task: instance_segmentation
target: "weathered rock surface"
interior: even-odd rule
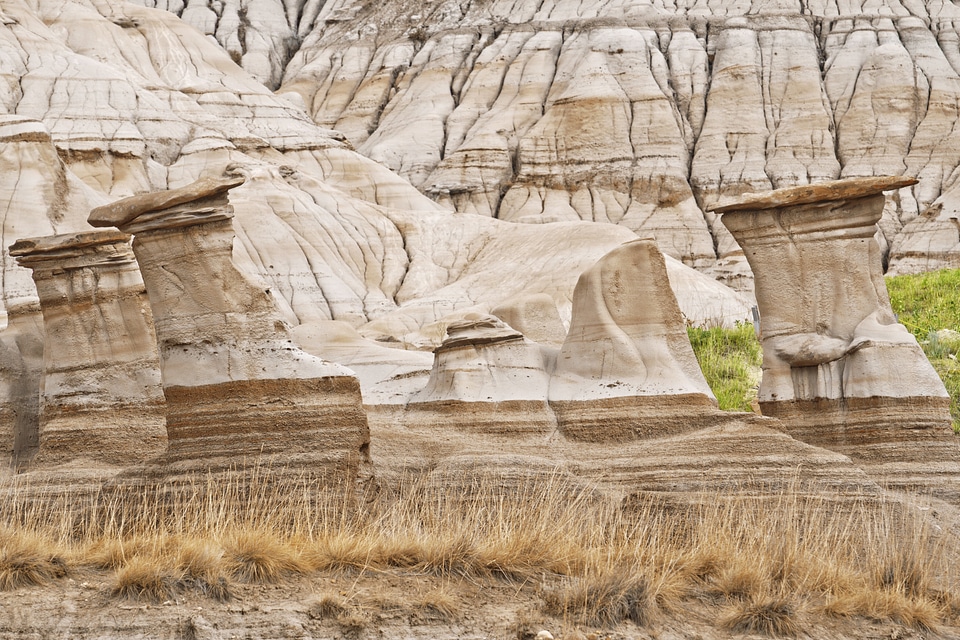
[[[392,168],[438,201],[459,211],[532,222],[555,219],[609,221],[656,238],[662,251],[748,287],[746,264],[725,228],[704,208],[724,196],[844,177],[905,173],[921,182],[892,196],[880,228],[892,268],[903,271],[957,264],[958,240],[949,223],[957,213],[956,101],[960,91],[957,8],[948,3],[799,1],[623,4],[452,2],[413,6],[403,0],[367,5],[351,0],[330,0],[318,14],[304,6],[302,19],[289,21],[303,40],[284,71],[280,92],[298,96],[317,123],[338,129],[363,153]],[[924,252],[930,236],[943,240]]]
[[[38,303],[26,303],[7,307],[7,326],[0,334],[0,474],[26,465],[36,454],[39,442],[39,391],[43,368],[44,339],[43,320]]]
[[[530,433],[545,433],[554,429],[555,421],[547,402],[554,350],[534,343],[496,317],[488,314],[475,314],[447,326],[447,337],[434,351],[433,367],[426,385],[409,400],[404,418],[406,422],[420,425],[433,424],[440,428],[522,435]]]
[[[143,282],[127,235],[116,231],[98,231],[19,240],[8,249],[21,265],[31,268],[40,299],[44,327],[43,376],[40,385],[38,428],[38,452],[34,462],[48,467],[74,461],[121,466],[135,464],[162,453],[166,446],[164,404],[155,334]]]
[[[201,181],[167,193],[136,196],[93,210],[89,220],[98,225],[118,224],[122,230],[135,234],[133,246],[148,294],[158,338],[169,444],[161,470],[221,470],[253,464],[263,457],[282,467],[350,485],[369,474],[369,433],[357,379],[344,367],[313,357],[294,346],[268,288],[243,276],[232,263],[233,227],[227,191],[245,180],[234,178]]]
[[[883,191],[906,187],[914,180],[899,178],[853,178],[806,187],[794,187],[742,198],[740,202],[715,208],[744,251],[756,277],[756,293],[760,310],[764,361],[758,401],[764,414],[780,418],[788,432],[807,442],[846,453],[895,486],[924,485],[956,501],[955,477],[960,471],[960,444],[950,431],[949,395],[915,339],[893,315],[882,275],[880,249],[874,237],[884,209]],[[925,483],[916,477],[931,475]]]
[[[632,434],[636,437],[660,437],[705,426],[718,414],[715,397],[707,384],[691,347],[681,312],[670,290],[665,262],[654,241],[644,238],[627,243],[609,253],[581,275],[574,293],[574,305],[570,329],[558,355],[550,382],[549,401],[556,414],[561,432],[570,437],[598,440],[622,439]]]

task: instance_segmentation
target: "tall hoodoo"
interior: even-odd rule
[[[109,230],[21,239],[9,248],[20,264],[31,269],[40,301],[44,328],[43,367],[39,403],[39,449],[35,464],[46,465],[81,460],[125,466],[161,454],[165,448],[164,407],[156,343],[144,286],[127,234]]]
[[[911,334],[895,319],[883,279],[880,248],[875,238],[885,202],[883,192],[916,184],[913,178],[873,177],[847,179],[747,196],[738,202],[713,208],[742,247],[755,276],[757,301],[760,309],[764,362],[759,397],[762,413],[782,419],[791,435],[811,443],[840,451],[869,464],[874,463],[898,482],[912,482],[919,469],[903,467],[924,460],[958,464],[957,445],[949,441],[949,394]],[[890,444],[911,442],[899,452],[891,452]]]
[[[88,221],[96,226],[115,225],[135,236],[133,246],[142,272],[154,318],[160,354],[163,389],[167,401],[168,467],[171,472],[205,469],[222,470],[268,460],[274,469],[288,469],[333,482],[353,483],[369,471],[369,433],[356,377],[347,369],[308,354],[296,347],[267,287],[238,270],[232,260],[234,233],[228,191],[244,182],[242,177],[203,179],[183,188],[135,196],[92,211]]]

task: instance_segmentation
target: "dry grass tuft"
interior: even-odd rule
[[[346,600],[336,594],[328,593],[324,593],[319,595],[313,603],[308,607],[308,615],[313,618],[321,620],[336,619],[346,614],[350,611],[350,607]]]
[[[39,586],[47,583],[53,579],[64,577],[67,573],[67,565],[64,559],[51,550],[51,545],[39,538],[28,533],[17,533],[10,531],[0,531],[0,591],[12,590],[25,586]]]
[[[193,590],[213,599],[222,602],[232,599],[233,595],[230,583],[223,571],[224,553],[222,549],[208,541],[193,539],[187,539],[180,542],[177,547],[178,559],[177,565],[182,574],[181,582],[182,588]]]
[[[646,578],[633,571],[621,569],[607,571],[595,576],[568,579],[560,586],[545,590],[542,595],[545,613],[566,619],[572,619],[582,624],[604,627],[610,627],[628,620],[640,626],[647,626],[651,621],[657,607]]]
[[[237,532],[225,541],[227,571],[239,581],[250,583],[276,583],[292,576],[309,572],[311,568],[291,546],[278,540],[276,536],[262,531],[250,530]]]
[[[416,619],[423,621],[433,621],[452,622],[458,618],[460,610],[460,600],[444,589],[434,589],[412,600],[409,604],[409,608]]]
[[[719,623],[722,628],[738,633],[795,637],[800,631],[800,626],[797,619],[797,610],[790,602],[781,597],[766,597],[753,599],[733,604],[726,614],[722,616]]]
[[[116,581],[112,592],[112,596],[129,599],[157,603],[175,599],[180,589],[182,576],[166,567],[155,558],[136,556],[130,559],[116,572]]]

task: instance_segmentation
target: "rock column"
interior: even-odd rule
[[[133,246],[142,272],[154,318],[160,354],[163,389],[167,402],[168,472],[241,469],[264,461],[275,470],[288,470],[337,482],[354,482],[369,472],[369,433],[356,377],[347,369],[303,352],[293,344],[268,288],[238,271],[232,260],[234,233],[227,191],[243,182],[243,178],[202,180],[180,189],[135,196],[92,211],[89,222],[96,226],[115,225],[135,236]]]
[[[110,465],[129,465],[163,453],[165,445],[164,408],[155,338],[143,284],[130,243],[130,236],[113,230],[22,239],[9,248],[21,265],[31,268],[39,296],[45,334],[39,412],[39,449],[34,463],[45,466],[79,460]]]
[[[937,481],[924,477],[926,462],[957,466],[957,443],[951,442],[948,394],[914,337],[895,319],[883,279],[880,248],[875,238],[885,202],[883,192],[917,183],[912,178],[854,178],[757,194],[715,209],[743,249],[753,271],[760,311],[764,362],[759,397],[762,413],[781,419],[791,436],[850,455],[898,485]],[[935,473],[951,475],[958,470],[941,468]]]

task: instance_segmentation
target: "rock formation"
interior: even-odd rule
[[[129,465],[160,454],[165,448],[164,406],[156,342],[144,287],[127,235],[116,231],[98,231],[18,240],[9,250],[21,265],[31,268],[40,299],[44,327],[43,374],[39,390],[38,453],[34,463],[49,466],[82,459],[92,464]]]
[[[670,291],[664,258],[651,239],[642,239],[627,243],[609,253],[581,275],[575,290],[570,328],[560,352],[550,381],[549,400],[557,415],[560,430],[569,437],[603,440],[637,437],[661,437],[706,426],[717,412],[716,401],[701,371],[689,342],[680,309]]]
[[[519,435],[552,430],[554,423],[553,416],[547,405],[549,381],[549,355],[546,359],[542,348],[494,316],[486,314],[475,314],[448,326],[446,339],[434,352],[434,362],[427,385],[409,401],[405,421],[419,424],[434,424],[442,428]]]
[[[135,196],[91,211],[89,220],[96,226],[115,225],[135,236],[133,245],[147,289],[156,329],[167,414],[168,450],[164,470],[238,468],[265,458],[278,466],[336,481],[351,483],[367,473],[369,436],[357,380],[347,369],[311,356],[294,346],[268,287],[247,279],[230,260],[234,236],[227,191],[243,183],[241,178],[204,179],[180,189]]]
[[[0,334],[0,473],[25,466],[36,454],[39,442],[39,392],[43,369],[44,340],[43,321],[38,303],[25,303],[7,307],[7,326]]]
[[[875,237],[884,208],[883,192],[915,184],[912,178],[853,178],[815,185],[789,188],[745,197],[738,202],[714,208],[743,249],[756,277],[756,293],[760,310],[764,359],[759,401],[763,414],[780,418],[788,432],[806,442],[833,449],[875,466],[875,473],[889,474],[894,484],[914,483],[918,470],[904,471],[904,463],[942,462],[960,469],[960,445],[950,435],[949,395],[915,339],[893,315],[882,275],[880,249]]]

